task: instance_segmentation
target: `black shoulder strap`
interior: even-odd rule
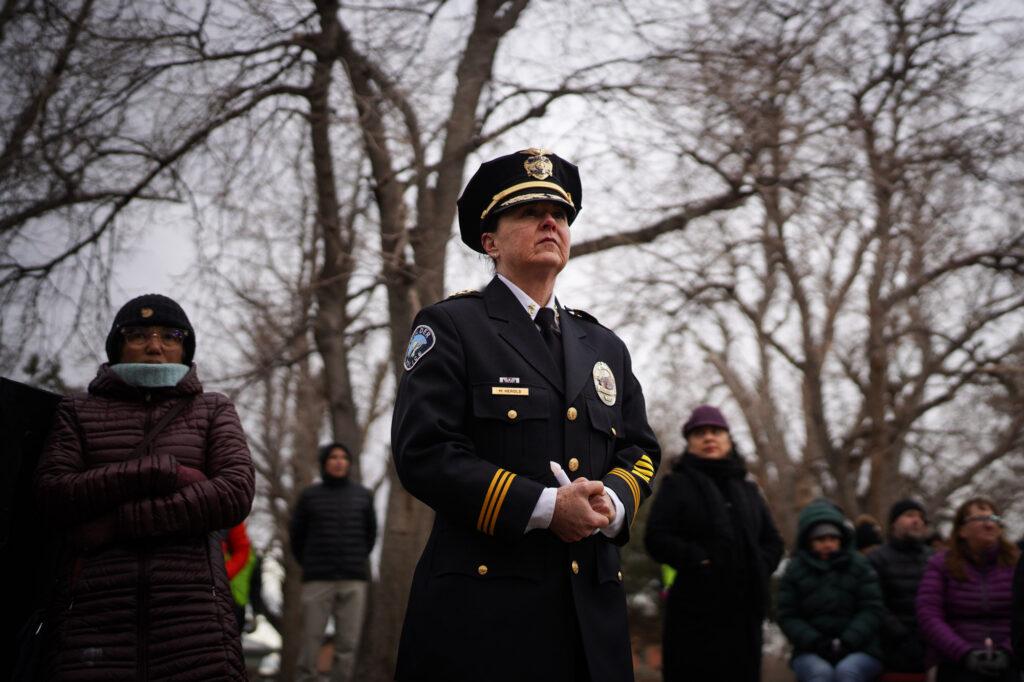
[[[142,456],[155,437],[195,399],[195,394],[181,400],[168,409],[160,419],[145,435],[143,439],[136,447],[128,459],[132,459]]]
[[[603,326],[593,315],[582,310],[567,307],[563,307],[566,312],[574,317],[581,319]]]
[[[456,298],[465,297],[481,297],[482,295],[479,290],[471,289],[465,289],[454,292],[448,295],[444,300],[448,300]]]

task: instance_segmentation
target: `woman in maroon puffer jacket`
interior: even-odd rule
[[[918,588],[916,607],[920,631],[938,665],[938,682],[1018,681],[1010,642],[1012,589],[1013,575],[1019,552],[1003,535],[1002,522],[995,504],[986,498],[977,497],[963,503],[956,512],[948,551],[939,552],[930,559]]]
[[[86,395],[68,397],[61,403],[36,477],[40,507],[56,526],[67,531],[66,554],[47,624],[50,635],[44,660],[45,680],[246,680],[229,585],[215,531],[235,525],[248,515],[254,492],[254,471],[245,437],[231,401],[221,394],[204,392],[191,361],[195,347],[194,332],[183,310],[170,298],[152,294],[131,300],[117,313],[106,347],[110,363],[101,366]],[[141,453],[135,452],[147,432],[178,403],[189,401]]]

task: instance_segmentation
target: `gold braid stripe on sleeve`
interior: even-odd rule
[[[499,468],[493,476],[478,517],[477,529],[493,536],[496,521],[511,483],[517,474]]]
[[[617,476],[626,482],[634,498],[634,519],[638,510],[641,497],[639,485],[630,473],[620,467],[616,467],[609,471],[609,474]]]

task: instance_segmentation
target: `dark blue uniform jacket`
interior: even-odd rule
[[[649,495],[661,452],[646,418],[644,399],[623,341],[587,314],[560,307],[559,316],[566,375],[560,377],[538,329],[508,287],[495,277],[483,292],[459,295],[423,309],[417,317],[394,412],[392,435],[396,466],[403,485],[437,512],[432,532],[415,573],[399,651],[397,680],[572,680],[577,620],[587,666],[594,682],[633,680],[619,552],[642,501]],[[623,502],[626,518],[621,532],[613,540],[600,533],[578,543],[565,544],[546,528],[523,534],[543,488],[556,486],[548,461],[559,462],[570,478],[601,480]]]

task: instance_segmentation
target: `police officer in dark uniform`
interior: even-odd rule
[[[482,292],[464,292],[421,310],[414,322],[394,411],[392,437],[397,471],[404,486],[436,511],[433,529],[415,572],[398,655],[397,680],[493,681],[500,680],[622,682],[633,678],[619,551],[659,465],[660,450],[646,417],[644,398],[624,342],[588,314],[561,306],[553,296],[554,283],[569,257],[569,228],[581,206],[581,187],[577,167],[541,149],[529,149],[485,162],[471,179],[458,203],[462,241],[492,259],[497,274]]]

